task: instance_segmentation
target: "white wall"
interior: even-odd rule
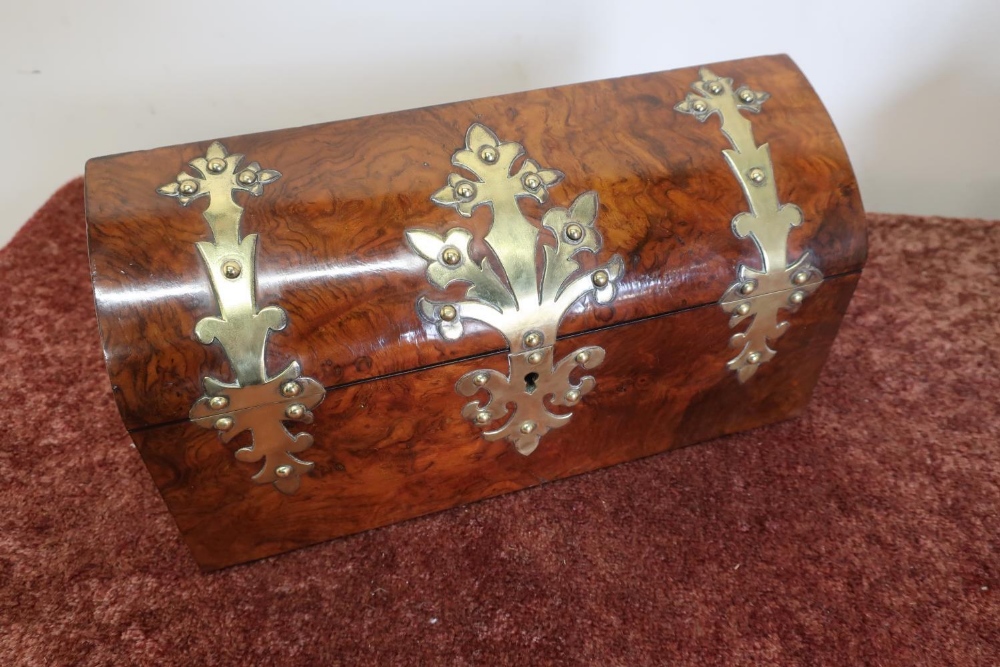
[[[993,0],[830,0],[826,2],[749,0],[596,2],[327,2],[79,0],[7,1],[0,20],[0,243],[4,243],[57,186],[82,172],[84,161],[92,156],[255,131],[273,129],[515,91],[778,52],[789,52],[812,80],[841,130],[857,171],[868,210],[1000,218],[1000,166],[992,159],[1000,144],[1000,49],[994,47],[1000,27],[1000,2]]]

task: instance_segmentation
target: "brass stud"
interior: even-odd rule
[[[521,424],[520,428],[520,432],[527,435],[533,433],[536,429],[536,424],[531,421],[526,421]]]
[[[719,95],[724,92],[724,88],[719,81],[714,81],[708,84],[707,88],[711,94],[715,95]]]
[[[229,401],[226,397],[222,396],[215,396],[210,399],[209,404],[212,409],[216,410],[220,410],[224,409],[229,406]]]
[[[490,412],[486,410],[481,410],[477,412],[475,419],[477,423],[482,424],[486,424],[492,421],[492,416]]]
[[[302,389],[301,385],[297,382],[293,381],[289,381],[282,385],[281,390],[282,396],[290,398],[297,396],[301,393]]]
[[[581,396],[579,390],[572,389],[567,391],[565,395],[565,399],[567,403],[575,403],[579,400]]]
[[[441,252],[441,258],[443,263],[449,266],[455,266],[461,262],[462,256],[458,249],[449,245]]]
[[[238,278],[241,274],[242,268],[240,263],[234,260],[229,260],[224,263],[222,267],[222,271],[225,277],[232,280]]]
[[[801,291],[795,291],[790,295],[789,300],[793,305],[798,305],[803,302],[805,297],[805,293]]]
[[[526,333],[523,339],[525,347],[532,348],[536,347],[542,343],[543,338],[542,334],[536,331]]]
[[[739,96],[741,100],[745,103],[752,103],[756,101],[756,95],[751,89],[745,89],[740,92]]]
[[[214,428],[220,431],[224,432],[229,430],[233,427],[234,423],[233,419],[229,417],[222,417],[214,422]]]
[[[442,320],[449,322],[455,320],[457,316],[457,310],[454,306],[450,305],[445,305],[440,308],[439,313]]]
[[[750,313],[751,307],[749,303],[744,302],[739,305],[736,309],[736,314],[744,316]]]
[[[243,170],[238,176],[238,181],[243,185],[247,186],[251,185],[257,181],[257,174],[250,170]]]
[[[592,275],[592,281],[595,286],[599,288],[602,288],[608,284],[609,280],[609,276],[607,272],[602,270],[599,270]]]
[[[491,146],[485,146],[480,149],[479,156],[482,160],[484,162],[488,164],[493,164],[497,162],[499,155],[497,149]]]
[[[567,239],[573,242],[578,242],[584,237],[584,231],[581,225],[573,223],[574,224],[567,225],[564,232]]]
[[[276,476],[280,478],[286,478],[292,475],[294,471],[293,466],[285,464],[277,467],[275,471]]]
[[[306,409],[304,405],[298,403],[294,403],[296,404],[289,405],[285,412],[286,416],[291,419],[300,419],[304,417],[306,413]]]
[[[226,168],[226,161],[220,158],[214,158],[208,161],[207,166],[208,170],[213,173],[219,173],[223,172]]]
[[[476,188],[472,183],[465,181],[457,185],[455,189],[457,195],[464,200],[471,200],[476,194]]]
[[[799,271],[793,275],[792,282],[796,285],[804,285],[808,280],[809,276],[807,272],[803,271]]]
[[[752,352],[748,354],[746,359],[749,364],[758,364],[761,359],[761,354],[758,352]]]
[[[179,184],[179,190],[182,195],[190,196],[197,193],[199,187],[197,182],[193,180],[185,180]]]
[[[766,176],[763,170],[756,167],[751,169],[748,173],[748,177],[751,182],[759,186],[763,184],[766,180]]]
[[[581,365],[585,364],[589,361],[590,357],[589,353],[585,351],[580,351],[575,357],[576,362]]]
[[[474,376],[473,381],[474,385],[479,386],[483,386],[488,383],[489,376],[485,373],[480,373]]]
[[[541,185],[541,180],[538,175],[533,173],[525,174],[523,181],[524,186],[530,191],[534,191],[538,190]]]
[[[744,295],[748,295],[754,292],[756,288],[756,283],[752,281],[748,281],[743,284],[739,289],[740,293]]]
[[[537,351],[528,355],[527,360],[529,364],[536,365],[540,363],[543,359],[543,354]]]

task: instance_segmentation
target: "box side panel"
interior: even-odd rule
[[[550,206],[568,207],[581,193],[596,192],[600,201],[596,225],[605,245],[597,257],[579,254],[584,270],[620,255],[625,267],[615,302],[599,306],[586,299],[570,310],[559,332],[574,333],[716,301],[734,280],[738,265],[759,265],[754,243],[734,237],[730,222],[747,204],[721,153],[728,145],[715,116],[702,123],[673,109],[699,77],[697,68],[554,88],[310,127],[224,139],[226,148],[283,175],[256,198],[240,192],[242,234],[258,234],[257,305],[280,305],[288,315],[288,327],[272,335],[267,353],[272,374],[298,359],[305,374],[330,387],[503,349],[505,340],[494,330],[471,322],[460,340],[447,342],[419,318],[414,304],[421,295],[445,301],[463,296],[462,283],[440,291],[427,284],[426,263],[405,244],[404,231],[415,227],[440,234],[464,225],[474,232],[473,257],[488,255],[483,239],[491,222],[490,206],[479,206],[468,219],[430,201],[452,173],[465,173],[450,162],[472,122],[484,123],[503,141],[517,141],[540,166],[561,171],[566,177],[550,188],[544,206],[525,196],[517,200],[524,214],[536,226]],[[93,160],[87,167],[87,199],[92,267],[101,328],[115,394],[127,425],[134,428],[185,418],[206,374],[225,379],[226,361],[219,345],[204,346],[192,335],[197,321],[218,314],[195,243],[209,239],[202,198],[185,207],[156,192],[209,147],[206,142]],[[769,143],[779,199],[802,208],[805,222],[790,235],[789,257],[808,252],[827,277],[859,269],[865,254],[864,218],[853,173],[832,123],[803,75],[787,57],[767,57],[712,65],[714,73],[771,94],[760,114],[749,114],[757,143]]]
[[[716,306],[706,306],[586,334],[559,342],[558,358],[586,345],[600,345],[607,351],[605,362],[591,372],[598,385],[575,409],[569,424],[546,434],[535,453],[523,457],[508,442],[488,442],[459,414],[466,400],[455,392],[455,381],[466,372],[486,367],[506,373],[506,355],[500,354],[357,384],[331,391],[310,428],[317,442],[300,456],[317,464],[296,495],[285,496],[269,485],[255,485],[250,479],[257,467],[234,460],[235,442],[224,446],[213,432],[187,422],[133,433],[140,452],[195,558],[206,569],[223,567],[570,476],[788,418],[805,408],[859,277],[851,273],[825,282],[791,319],[793,324],[776,344],[779,354],[744,385],[725,366],[730,357],[728,317]]]

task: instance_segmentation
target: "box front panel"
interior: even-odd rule
[[[184,537],[202,567],[212,570],[558,479],[788,418],[805,407],[859,277],[853,273],[827,279],[795,313],[795,324],[779,339],[780,358],[762,366],[750,383],[742,384],[725,366],[733,352],[725,344],[731,334],[728,317],[714,304],[559,340],[557,357],[587,345],[600,345],[608,352],[604,363],[593,372],[598,384],[574,410],[569,424],[549,432],[530,456],[521,455],[507,440],[488,442],[460,413],[468,400],[455,393],[455,382],[466,373],[484,368],[507,372],[507,354],[494,354],[331,390],[316,411],[316,422],[309,427],[317,443],[300,455],[316,465],[294,496],[249,481],[260,465],[239,462],[232,456],[240,440],[224,445],[215,433],[188,422],[134,431],[136,443]]]

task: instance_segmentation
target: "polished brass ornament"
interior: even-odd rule
[[[758,113],[769,95],[744,86],[734,90],[732,79],[717,76],[706,68],[699,71],[701,79],[691,86],[695,91],[674,107],[677,111],[692,115],[702,123],[717,113],[721,120],[721,130],[733,148],[721,151],[743,190],[750,211],[738,213],[732,220],[731,226],[736,238],[753,240],[761,256],[761,267],[738,266],[737,279],[720,298],[720,305],[730,317],[730,327],[735,327],[750,318],[749,328],[732,336],[729,344],[741,352],[727,364],[743,383],[763,364],[771,360],[776,353],[772,346],[791,325],[788,321],[779,321],[779,310],[796,311],[805,298],[822,284],[823,275],[813,263],[809,251],[789,263],[787,249],[789,232],[803,222],[803,211],[793,204],[781,204],[778,197],[769,144],[755,144],[750,121],[741,111]]]
[[[461,226],[450,229],[443,236],[419,228],[405,231],[411,249],[428,262],[427,280],[440,290],[455,282],[469,283],[464,301],[440,302],[421,297],[416,306],[422,318],[434,325],[444,339],[455,340],[463,334],[463,322],[474,319],[503,333],[510,347],[508,375],[492,370],[476,370],[461,377],[456,384],[457,393],[471,397],[483,390],[490,394],[487,401],[472,400],[461,413],[491,441],[507,438],[524,456],[533,452],[544,434],[569,422],[572,412],[551,412],[548,406],[571,409],[597,384],[589,374],[573,384],[569,375],[577,368],[592,370],[605,359],[602,347],[584,347],[556,362],[553,351],[559,324],[568,309],[588,295],[601,304],[612,302],[625,265],[617,254],[604,265],[584,272],[574,257],[581,252],[599,253],[603,242],[595,225],[599,201],[595,191],[579,195],[569,208],[552,207],[544,214],[540,225],[551,232],[553,244],[541,242],[540,226],[523,215],[517,199],[530,197],[544,204],[550,187],[562,180],[562,172],[542,168],[533,160],[525,158],[515,172],[513,166],[525,152],[518,142],[501,142],[492,131],[477,122],[468,129],[465,146],[454,153],[451,162],[472,176],[452,172],[445,186],[431,197],[436,204],[454,208],[464,217],[470,217],[475,208],[485,205],[492,209],[493,221],[484,241],[491,252],[479,260],[472,256],[473,234]],[[544,254],[544,269],[539,276],[536,259],[540,243]]]
[[[284,494],[294,493],[301,485],[301,476],[311,470],[314,464],[293,456],[311,446],[314,440],[308,433],[290,434],[284,421],[312,422],[312,410],[324,399],[325,389],[318,381],[301,376],[299,364],[294,361],[274,377],[267,374],[265,353],[268,334],[286,327],[286,312],[274,304],[259,310],[256,303],[256,233],[241,237],[240,226],[243,210],[234,199],[235,191],[261,196],[265,185],[281,177],[278,171],[263,169],[255,161],[240,169],[242,154],[229,155],[219,142],[212,143],[205,155],[188,163],[198,176],[182,172],[175,181],[157,189],[160,194],[176,198],[184,207],[197,198],[208,197],[208,205],[202,214],[213,234],[213,242],[199,241],[196,245],[208,272],[219,315],[200,319],[193,333],[206,346],[216,341],[222,346],[235,376],[235,382],[224,382],[210,376],[203,379],[206,393],[191,406],[190,419],[204,428],[216,429],[224,443],[247,430],[253,435],[251,445],[237,450],[236,459],[249,463],[264,462],[253,480],[260,484],[271,483]]]

